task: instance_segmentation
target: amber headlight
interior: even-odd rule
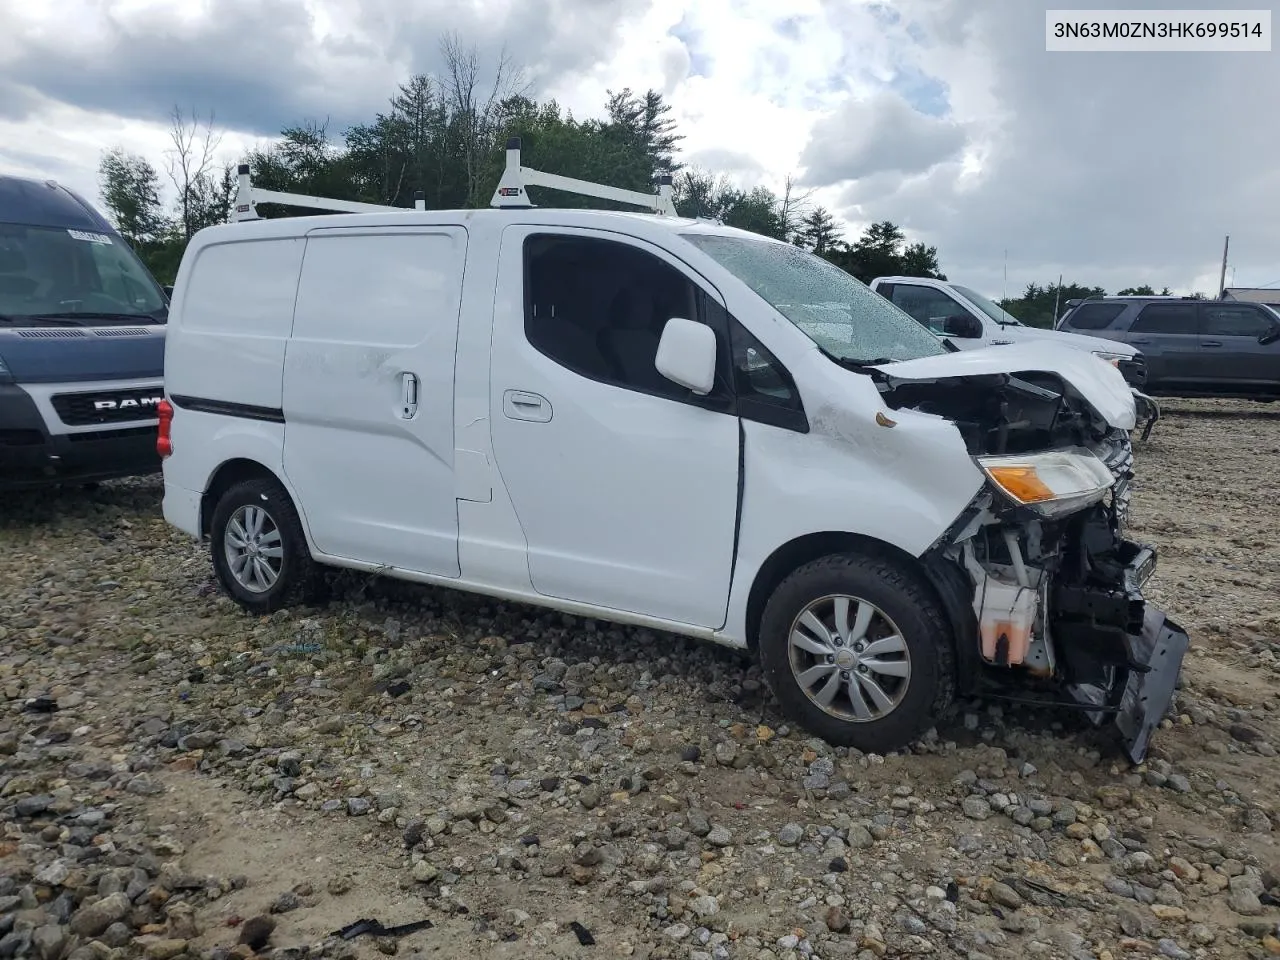
[[[1103,499],[1115,480],[1107,466],[1090,451],[1082,447],[1024,455],[978,457],[977,462],[994,486],[1016,504],[1029,507],[1046,517],[1058,516],[1079,510]]]

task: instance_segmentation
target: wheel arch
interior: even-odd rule
[[[210,477],[200,501],[199,529],[202,539],[210,535],[213,514],[221,497],[236,484],[253,479],[270,479],[280,484],[289,496],[303,523],[304,532],[307,527],[296,500],[284,480],[271,469],[258,461],[247,457],[237,457],[221,463]]]
[[[955,654],[960,688],[967,689],[972,684],[976,646],[961,642],[962,637],[972,636],[976,644],[976,620],[965,593],[966,583],[960,570],[934,552],[919,558],[890,543],[869,536],[842,531],[822,531],[795,537],[774,550],[757,570],[749,591],[745,611],[746,645],[753,654],[758,651],[760,624],[769,598],[786,577],[805,564],[828,555],[855,552],[881,557],[893,562],[931,594],[945,612],[950,629],[948,640]]]

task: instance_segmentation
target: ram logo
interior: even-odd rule
[[[163,398],[162,394],[137,398],[126,398],[122,400],[99,400],[93,402],[95,411],[138,409],[156,407]]]

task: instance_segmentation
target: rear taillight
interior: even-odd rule
[[[158,428],[156,446],[157,452],[161,458],[166,458],[172,454],[173,450],[171,435],[171,425],[173,417],[173,407],[167,399],[163,399],[157,404]]]

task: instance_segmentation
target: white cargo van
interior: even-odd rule
[[[194,537],[208,538],[217,579],[243,608],[261,614],[299,600],[326,566],[369,571],[697,637],[752,651],[790,719],[831,742],[881,752],[903,747],[939,720],[956,694],[994,695],[1074,707],[1117,724],[1135,761],[1169,705],[1188,636],[1141,597],[1156,554],[1122,534],[1132,465],[1133,397],[1117,369],[1085,352],[1036,345],[956,352],[902,311],[826,260],[752,233],[674,216],[667,184],[653,197],[558,178],[521,167],[515,142],[491,210],[394,210],[238,222],[201,230],[186,249],[172,296],[159,450],[164,456],[164,517]],[[535,182],[649,206],[649,213],[532,209],[524,188]],[[237,216],[251,219],[255,200],[290,196],[256,192],[243,167]]]

